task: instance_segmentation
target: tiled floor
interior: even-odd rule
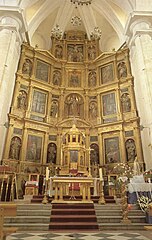
[[[79,240],[77,239],[84,240],[152,240],[152,232],[144,231],[146,232],[139,232],[137,233],[128,231],[124,232],[110,232],[102,231],[104,232],[84,233],[50,233],[52,232],[34,233],[35,232],[28,233],[22,232],[13,234],[9,236],[7,236],[6,240],[49,240],[49,239],[52,240]]]

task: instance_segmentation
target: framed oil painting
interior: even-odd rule
[[[113,68],[113,64],[109,64],[101,68],[101,83],[105,84],[106,83],[110,83],[108,82],[114,81],[114,75]]]
[[[41,160],[42,143],[42,137],[33,135],[28,135],[27,146],[26,156],[26,160],[28,160],[34,162],[40,162]]]
[[[48,78],[49,66],[47,63],[37,60],[36,73],[36,78],[43,81],[48,82]]]
[[[35,112],[42,114],[45,114],[46,103],[47,95],[45,93],[35,90],[34,90],[33,94],[32,107],[32,111]]]
[[[120,162],[120,156],[119,143],[119,139],[118,137],[114,137],[112,138],[108,138],[104,139],[104,143],[105,155],[105,163],[107,164],[111,163],[115,163]]]
[[[103,95],[102,98],[103,112],[103,116],[111,115],[116,114],[116,104],[115,97],[115,93],[108,93],[110,94]]]

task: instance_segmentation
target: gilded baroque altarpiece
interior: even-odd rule
[[[64,139],[65,133],[70,130],[73,124],[84,134],[85,138],[86,149],[94,149],[87,161],[85,165],[89,166],[89,158],[90,160],[92,176],[98,177],[99,173],[98,170],[99,166],[104,166],[104,175],[107,175],[114,165],[120,162],[125,162],[132,165],[136,157],[137,157],[142,169],[144,165],[141,142],[139,123],[134,91],[134,82],[131,70],[129,56],[129,50],[126,46],[116,51],[106,53],[100,52],[98,41],[92,41],[88,40],[84,32],[78,32],[70,31],[65,33],[62,40],[52,39],[52,48],[48,51],[43,50],[29,46],[27,43],[23,43],[18,68],[16,75],[16,80],[10,113],[9,114],[9,126],[4,153],[3,162],[14,167],[14,171],[18,174],[20,181],[28,179],[28,175],[34,173],[44,175],[46,166],[52,166],[52,174],[54,174],[54,169],[58,167],[62,168],[61,157],[61,149]],[[72,162],[76,162],[78,157],[78,153],[76,149],[71,155]]]

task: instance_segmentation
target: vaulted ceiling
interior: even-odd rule
[[[100,43],[100,47],[102,51],[110,51],[114,48],[116,49],[120,47],[125,41],[124,31],[129,14],[133,11],[134,5],[135,0],[92,0],[92,3],[89,5],[77,6],[73,4],[70,0],[20,0],[20,4],[23,9],[24,7],[25,15],[27,21],[29,37],[33,46],[37,45],[39,48],[48,49],[51,47],[51,30],[58,24],[63,33],[69,30],[78,30],[85,31],[90,39],[90,34],[97,26],[102,32]],[[81,18],[81,25],[77,26],[72,26],[71,19],[73,16],[77,16]]]

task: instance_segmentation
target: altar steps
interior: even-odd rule
[[[17,205],[17,217],[9,217],[5,218],[5,227],[17,227],[21,231],[48,231],[50,227],[50,223],[53,222],[54,225],[58,223],[59,228],[62,232],[62,223],[58,220],[59,214],[62,221],[64,217],[65,226],[69,220],[70,216],[72,220],[72,224],[77,222],[75,220],[79,214],[78,209],[78,204],[73,211],[72,217],[70,211],[69,204],[66,206],[67,212],[62,212],[64,209],[64,205],[60,204],[60,211],[56,209],[52,209],[52,204],[48,204],[36,203],[28,204],[23,201],[20,201],[20,204]],[[121,204],[108,204],[104,205],[94,204],[95,211],[98,224],[99,230],[117,231],[124,230],[128,230],[137,231],[144,230],[144,226],[150,226],[146,222],[145,214],[134,205],[132,205],[128,216],[132,223],[130,224],[125,224],[121,223],[122,217]],[[79,225],[83,225],[83,220],[86,221],[86,216],[88,221],[87,226],[88,230],[90,227],[89,223],[94,220],[95,215],[91,214],[94,212],[89,206],[90,202],[86,208],[83,204],[83,214],[81,214],[82,218],[81,224],[76,224],[78,231],[83,230],[83,226],[81,230]],[[59,231],[57,230],[50,230],[51,231]],[[63,231],[68,231],[67,229]],[[72,232],[72,225],[71,230]],[[86,213],[87,210],[87,215]]]
[[[95,204],[95,208],[97,219],[98,225],[100,230],[115,230],[113,231],[118,230],[118,231],[125,230],[131,230],[135,231],[144,230],[144,227],[146,224],[145,214],[135,205],[129,210],[128,215],[128,219],[131,220],[131,224],[122,223],[122,214],[121,205],[119,204],[113,204],[103,205]]]
[[[34,195],[32,199],[31,198],[31,203],[42,203],[43,197],[45,196],[41,195]],[[108,203],[115,203],[115,200],[113,196],[110,196],[106,195],[105,198],[105,202]],[[91,199],[94,203],[98,203],[99,200],[99,196],[95,196],[91,195]],[[75,196],[75,199],[72,199],[72,201],[82,201],[82,196]],[[63,199],[66,201],[70,201],[70,196],[63,196]],[[51,203],[52,201],[53,199],[54,201],[54,197],[48,197],[48,202]]]
[[[77,203],[73,204],[69,203],[68,204],[64,203],[62,204],[52,204],[51,218],[50,219],[49,229],[53,231],[68,230],[76,231],[79,230],[88,231],[97,230],[98,232],[98,227],[97,220],[94,207],[94,204],[90,203]]]

